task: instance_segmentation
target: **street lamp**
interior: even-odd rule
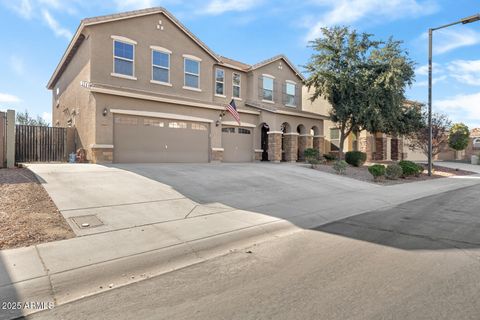
[[[469,17],[464,18],[458,21],[438,27],[429,29],[429,47],[428,70],[428,125],[429,129],[428,152],[428,175],[431,176],[432,172],[432,136],[432,41],[433,31],[449,27],[454,25],[461,24],[466,24],[478,21],[480,20],[480,12],[479,14],[473,15]]]

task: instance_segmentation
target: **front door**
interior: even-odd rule
[[[263,151],[262,154],[262,161],[268,161],[268,133],[269,129],[268,125],[264,124],[263,125],[261,131],[261,147]]]

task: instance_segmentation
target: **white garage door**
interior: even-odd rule
[[[251,128],[236,127],[230,126],[224,126],[222,129],[222,146],[224,150],[223,157],[223,162],[251,162],[253,159],[253,129]]]
[[[178,162],[208,162],[209,158],[209,124],[197,122],[155,118],[140,117],[127,115],[114,115],[114,162],[121,163],[130,163],[135,162],[139,163]]]

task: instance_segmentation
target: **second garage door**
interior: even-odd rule
[[[222,131],[222,146],[224,150],[223,155],[223,162],[248,162],[252,161],[253,157],[253,129],[249,128],[223,126]]]
[[[151,118],[126,115],[115,115],[114,120],[114,162],[121,163],[130,163],[134,162],[141,163],[170,162],[209,162],[209,124],[205,123],[156,118]]]

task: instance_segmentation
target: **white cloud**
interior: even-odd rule
[[[447,76],[445,75],[441,75],[443,76],[436,77],[432,77],[432,85],[434,85],[447,79]],[[423,80],[425,81],[422,81],[415,83],[415,86],[420,87],[427,87],[428,85],[428,80]]]
[[[24,75],[25,71],[24,61],[20,58],[17,56],[11,56],[10,59],[10,66],[14,73],[20,76]]]
[[[205,9],[201,13],[216,15],[231,11],[235,11],[239,12],[246,11],[255,7],[261,4],[262,0],[211,0],[207,5]]]
[[[115,0],[114,2],[118,9],[123,10],[138,9],[142,9],[152,7],[154,7],[156,1],[152,0]]]
[[[465,84],[477,86],[480,86],[480,60],[455,60],[448,64],[448,68],[450,75],[458,81]]]
[[[427,15],[435,12],[438,8],[435,2],[430,1],[406,0],[391,0],[387,1],[381,0],[311,0],[310,3],[328,8],[323,15],[319,17],[318,22],[313,25],[309,29],[306,39],[311,40],[321,36],[321,28],[336,25],[348,25],[353,24],[365,19],[376,20],[383,22],[388,22],[393,20],[407,17],[411,17]]]
[[[33,8],[32,2],[29,0],[19,0],[15,1],[5,1],[3,2],[5,6],[11,9],[21,16],[26,19],[30,19],[32,18]]]
[[[439,109],[447,114],[451,117],[454,122],[463,122],[470,126],[480,126],[480,92],[472,94],[463,94],[442,100],[435,100],[433,104],[433,109]]]
[[[44,20],[57,37],[64,37],[68,40],[70,40],[73,36],[73,35],[68,29],[61,27],[57,20],[55,20],[51,14],[45,9],[43,10],[42,11],[42,16]]]
[[[474,30],[470,29],[466,27],[463,27],[459,29],[445,29],[434,31],[433,36],[433,48],[434,54],[442,54],[464,46],[470,46],[475,45],[480,43],[480,33]],[[423,39],[427,39],[429,34],[425,33],[422,36]]]
[[[416,68],[415,73],[418,76],[427,76],[428,74],[428,64],[426,64]],[[432,71],[437,74],[442,73],[444,72],[443,67],[439,64],[434,62],[433,64],[432,62]]]
[[[50,124],[52,123],[52,114],[47,112],[43,112],[41,116],[41,118],[45,121]]]
[[[16,96],[9,94],[4,93],[0,93],[0,103],[17,103],[21,101],[21,99]]]

